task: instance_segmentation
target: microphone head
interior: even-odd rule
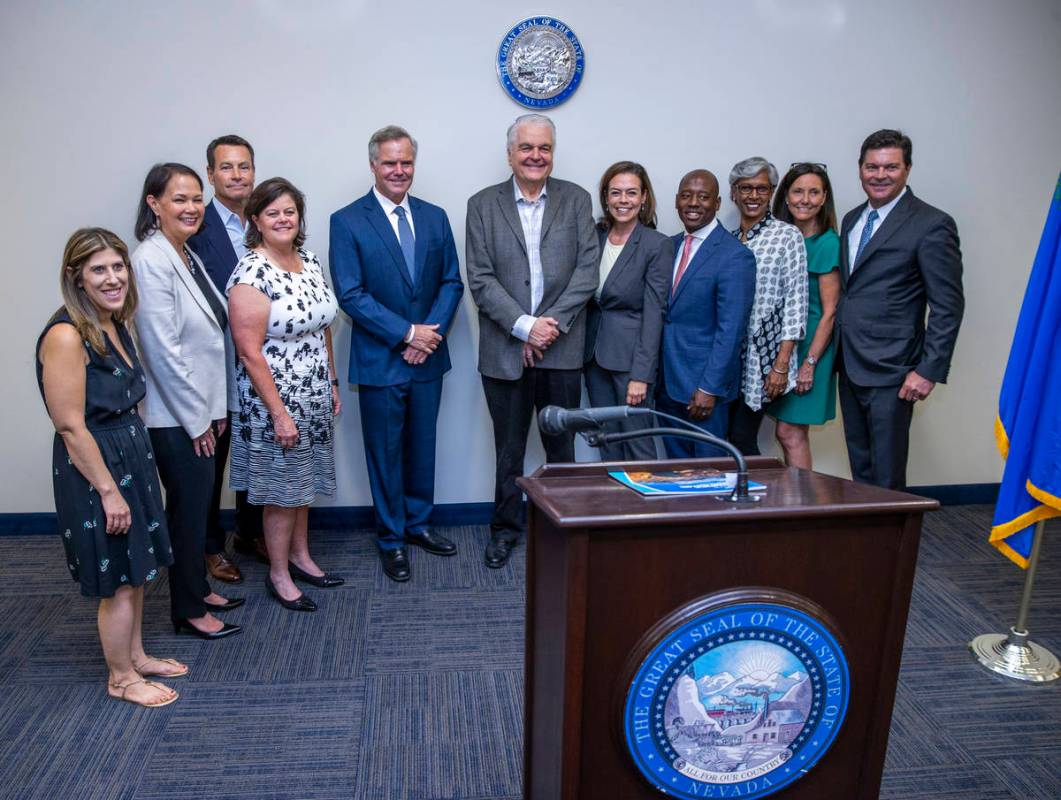
[[[542,409],[538,417],[538,422],[540,430],[549,435],[555,435],[565,432],[565,420],[566,414],[564,409],[558,406],[550,405]]]

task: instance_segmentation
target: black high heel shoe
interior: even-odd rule
[[[313,612],[317,610],[318,606],[315,602],[304,594],[293,600],[286,600],[279,594],[272,582],[270,577],[266,576],[265,581],[265,585],[269,593],[286,609],[297,611]]]
[[[187,620],[172,620],[175,634],[186,633],[190,633],[204,640],[217,640],[241,632],[242,626],[224,623],[220,630],[213,632],[203,631],[197,628]]]
[[[217,604],[204,601],[204,603],[207,609],[212,612],[223,612],[231,610],[244,605],[245,599],[241,597],[234,597],[232,598],[228,598],[224,604]]]
[[[294,579],[308,583],[319,588],[332,588],[345,584],[345,579],[339,576],[326,573],[320,576],[315,576],[306,572],[290,561],[288,565],[290,575]]]

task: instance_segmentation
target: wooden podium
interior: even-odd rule
[[[771,587],[807,598],[830,615],[850,669],[850,702],[834,743],[810,771],[777,794],[785,800],[876,800],[879,791],[924,512],[939,508],[936,501],[793,468],[769,458],[749,458],[750,478],[768,486],[761,503],[738,507],[714,497],[643,497],[606,475],[625,465],[600,463],[548,465],[518,482],[529,498],[525,689],[524,796],[532,800],[629,800],[663,796],[639,772],[628,751],[622,728],[623,703],[631,680],[634,653],[647,634],[676,609],[706,595],[742,587]],[[710,466],[731,471],[730,459],[638,463],[639,470]]]

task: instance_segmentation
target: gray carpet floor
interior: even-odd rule
[[[165,582],[150,587],[145,604],[145,638],[151,652],[188,662],[191,674],[173,681],[181,700],[163,709],[142,709],[106,698],[104,669],[95,630],[95,607],[63,576],[61,545],[53,536],[0,537],[0,797],[21,800],[172,800],[210,798],[300,800],[515,800],[521,793],[524,550],[518,549],[509,567],[494,572],[481,564],[485,527],[446,528],[462,552],[447,560],[412,551],[413,581],[394,585],[381,574],[371,534],[360,531],[319,531],[311,537],[320,564],[348,578],[339,590],[308,590],[321,606],[316,615],[287,612],[264,594],[264,566],[243,560],[247,582],[229,593],[244,594],[248,604],[226,617],[245,626],[244,634],[215,644],[171,633]],[[977,668],[964,649],[975,634],[1006,630],[1015,616],[1024,574],[985,543],[990,507],[947,507],[926,520],[881,798],[890,800],[928,798],[1056,800],[1061,796],[1061,684],[1033,687],[1010,682]],[[1061,654],[1061,525],[1051,525],[1031,617],[1032,637]]]

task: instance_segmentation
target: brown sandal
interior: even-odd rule
[[[184,676],[189,673],[189,668],[185,665],[171,658],[149,657],[145,661],[140,664],[133,663],[134,668],[142,677],[155,677],[172,678]],[[151,662],[158,662],[171,665],[180,671],[167,673],[158,671],[146,671],[140,667]]]
[[[141,679],[130,681],[124,684],[110,683],[110,687],[121,690],[121,695],[117,696],[107,693],[110,697],[144,707],[152,708],[164,706],[172,703],[179,698],[179,694],[174,691],[171,698],[152,703],[142,702],[130,699],[126,695],[128,689],[138,684],[144,684],[148,686],[163,688],[169,688],[142,678]]]

